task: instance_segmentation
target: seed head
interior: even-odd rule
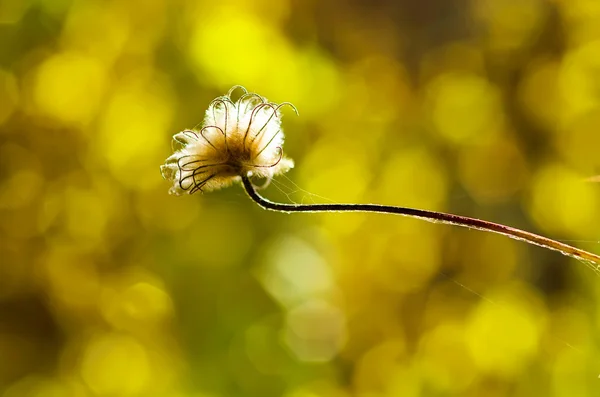
[[[269,179],[276,175],[286,172],[294,166],[293,161],[283,155],[284,135],[281,126],[281,107],[288,105],[297,113],[296,108],[290,103],[286,102],[279,104],[268,102],[267,99],[255,93],[249,93],[244,87],[235,86],[224,96],[218,97],[211,102],[207,110],[201,128],[188,129],[173,135],[173,153],[161,167],[161,175],[173,184],[168,193],[177,195],[215,190],[232,184],[241,180],[241,176],[257,176]],[[234,103],[230,95],[238,89],[243,93]]]

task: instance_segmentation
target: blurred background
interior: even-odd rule
[[[158,397],[541,396],[597,396],[600,392],[600,277],[584,265],[556,253],[490,234],[392,216],[365,214],[282,214],[265,212],[252,203],[238,186],[205,195],[170,197],[158,167],[171,152],[170,136],[201,121],[208,102],[237,83],[276,102],[293,101],[301,116],[285,111],[286,153],[296,161],[296,168],[273,182],[264,195],[285,202],[375,202],[451,212],[517,226],[600,254],[600,3],[596,0],[545,0],[197,1],[0,0],[0,396],[9,397],[154,396]]]

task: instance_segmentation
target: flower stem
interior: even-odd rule
[[[440,212],[404,207],[373,204],[289,204],[273,202],[261,196],[256,190],[248,176],[242,176],[243,185],[248,196],[264,209],[286,213],[303,212],[368,212],[392,214],[416,218],[435,223],[447,224],[500,234],[510,238],[559,252],[582,262],[597,274],[600,274],[600,256],[548,238],[516,228],[483,220]]]

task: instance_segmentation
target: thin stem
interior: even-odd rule
[[[442,223],[490,232],[503,235],[513,239],[522,241],[548,249],[560,252],[565,255],[576,259],[582,262],[597,274],[600,274],[600,256],[548,238],[516,228],[474,218],[433,211],[412,208],[372,204],[288,204],[272,202],[259,194],[247,176],[242,176],[242,181],[245,189],[250,198],[263,208],[269,210],[287,213],[302,212],[369,212],[393,214],[412,217],[435,223]]]

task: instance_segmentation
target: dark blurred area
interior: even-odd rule
[[[410,219],[369,214],[281,214],[264,212],[248,199],[239,186],[205,195],[171,197],[158,168],[171,153],[170,136],[202,121],[208,103],[237,83],[276,102],[291,101],[301,115],[285,114],[286,151],[297,167],[274,181],[264,195],[285,202],[372,202],[450,212],[512,225],[600,253],[600,2],[594,0],[269,1],[7,0],[0,2],[0,397],[154,396],[158,397],[277,396],[293,397],[464,396],[597,396],[600,392],[600,277],[580,262],[499,236]]]

